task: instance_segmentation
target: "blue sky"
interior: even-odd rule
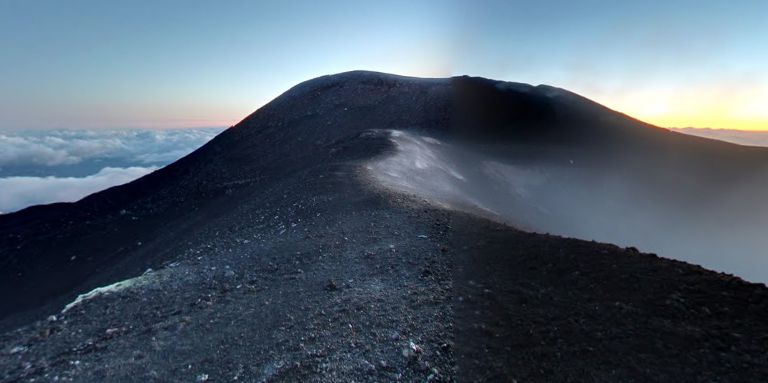
[[[629,114],[665,126],[693,126],[768,130],[768,50],[766,46],[768,1],[650,1],[638,2],[608,1],[399,1],[377,2],[341,1],[312,2],[198,1],[88,1],[0,0],[0,129],[170,127],[225,126],[234,123],[296,83],[320,75],[356,69],[365,69],[420,76],[444,76],[466,74],[538,84],[545,83],[570,89]]]

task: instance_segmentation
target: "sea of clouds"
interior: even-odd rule
[[[768,131],[749,131],[722,129],[690,128],[673,128],[671,130],[686,134],[687,134],[729,142],[738,144],[752,146],[764,146],[768,147]]]
[[[71,202],[98,191],[128,182],[147,174],[184,156],[201,146],[223,130],[219,128],[201,128],[195,129],[141,130],[45,130],[0,132],[0,212],[12,212],[32,205],[56,202]]]

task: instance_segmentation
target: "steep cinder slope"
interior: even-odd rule
[[[314,80],[295,87],[190,155],[167,167],[134,182],[90,196],[76,203],[32,208],[0,217],[0,291],[11,292],[0,300],[0,318],[53,303],[48,312],[74,298],[75,294],[112,281],[129,277],[174,258],[186,249],[187,238],[195,238],[216,217],[229,214],[245,198],[264,193],[274,185],[322,163],[337,163],[377,154],[377,146],[387,146],[385,142],[363,147],[345,148],[344,142],[369,129],[411,126],[445,126],[450,84],[448,80],[425,81],[371,73],[350,73]]]
[[[527,233],[462,212],[437,208],[430,201],[384,189],[370,178],[368,164],[396,153],[389,130],[402,130],[474,145],[505,142],[525,149],[498,154],[519,161],[561,161],[578,152],[580,161],[627,159],[651,149],[660,162],[676,156],[705,161],[715,155],[719,166],[736,173],[743,162],[764,160],[766,152],[686,137],[648,126],[562,90],[471,78],[415,79],[368,72],[351,72],[301,83],[184,159],[139,180],[91,196],[77,203],[36,207],[0,218],[1,307],[5,332],[0,337],[0,377],[5,381],[45,380],[108,381],[336,381],[343,380],[374,381],[533,380],[537,381],[762,380],[768,375],[765,287],[685,264],[609,245]],[[128,282],[84,296],[63,313],[64,306],[84,292],[130,278]],[[694,169],[693,182],[706,182]]]

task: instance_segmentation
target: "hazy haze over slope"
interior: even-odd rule
[[[472,212],[526,230],[636,247],[665,256],[736,274],[754,281],[768,282],[768,258],[764,254],[768,241],[762,234],[762,228],[768,226],[768,209],[761,202],[766,186],[766,164],[754,164],[754,175],[722,186],[685,178],[690,169],[675,163],[664,165],[681,173],[678,179],[666,180],[655,173],[656,162],[648,162],[648,169],[614,167],[612,161],[585,159],[590,154],[552,149],[552,153],[539,156],[534,152],[521,156],[513,153],[531,150],[501,145],[474,146],[414,133],[392,131],[392,140],[397,147],[397,154],[371,162],[368,166],[371,175],[386,187],[426,198],[441,206]]]

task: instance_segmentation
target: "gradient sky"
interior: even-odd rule
[[[355,1],[162,1],[0,0],[0,129],[229,126],[296,83],[319,75],[362,69],[420,76],[474,75],[535,84],[544,83],[569,89],[633,116],[658,125],[768,130],[768,1],[645,1],[641,2],[609,1],[406,1],[367,2]]]

